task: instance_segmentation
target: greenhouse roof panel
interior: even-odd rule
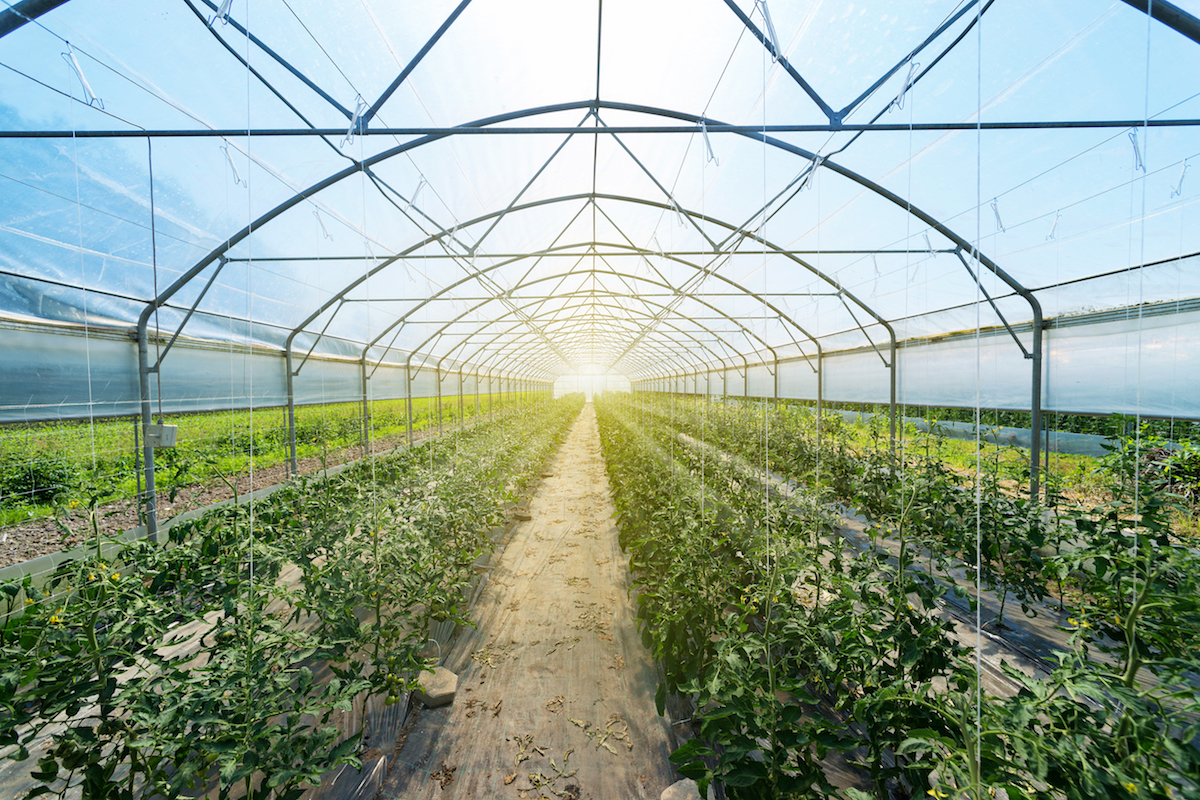
[[[334,351],[413,347],[432,359],[509,358],[513,370],[562,371],[593,363],[648,375],[659,362],[699,364],[830,347],[859,348],[975,327],[1029,324],[1038,313],[1025,289],[1039,289],[1048,314],[1103,310],[1170,295],[1163,268],[1139,295],[1111,274],[1200,252],[1190,160],[1200,155],[1200,46],[1126,4],[1055,6],[1026,2],[693,2],[561,4],[544,0],[439,0],[414,6],[367,2],[344,8],[296,0],[232,3],[226,20],[213,2],[135,3],[117,18],[91,0],[72,0],[0,39],[1,150],[0,314],[131,326],[157,296],[188,336],[330,343]],[[595,359],[584,355],[584,342],[603,342]]]

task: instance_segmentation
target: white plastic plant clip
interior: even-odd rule
[[[421,175],[419,181],[406,206],[406,210],[411,210],[423,188],[426,186],[427,182],[425,176]]]
[[[903,109],[905,96],[914,83],[915,73],[920,66],[919,62],[910,62],[908,73],[899,91],[888,107],[889,112],[892,108]]]
[[[1004,233],[1006,228],[1003,224],[998,207],[998,198],[994,198],[990,205],[995,217],[995,223],[997,232]]]
[[[767,0],[756,0],[756,5],[761,11],[772,47],[772,58],[773,62],[778,60],[782,55],[779,39],[768,8]]]
[[[1046,241],[1051,241],[1056,239],[1056,229],[1060,218],[1061,212],[1060,210],[1056,210],[1055,216],[1048,234],[1046,237]]]
[[[658,240],[656,235],[652,235],[652,239],[651,240],[656,250],[661,257],[665,258],[665,254],[663,249],[661,245]]]
[[[1175,188],[1172,191],[1170,195],[1171,198],[1182,196],[1182,186],[1186,172],[1189,166],[1187,159],[1184,160]]]
[[[224,153],[228,163],[233,173],[235,181],[235,185],[247,186],[248,184],[242,178],[229,150],[229,145],[227,142],[219,147]]]
[[[314,209],[313,213],[317,220],[322,231],[323,235],[326,240],[332,240],[332,237],[329,233],[321,215],[318,209]]]
[[[708,160],[712,161],[719,167],[719,162],[713,150],[707,129],[706,122],[702,118],[701,123],[701,131],[703,139],[707,152]]]
[[[1135,171],[1139,170],[1145,173],[1146,169],[1143,161],[1141,149],[1138,140],[1136,129],[1130,131],[1128,134],[1132,144],[1135,161],[1134,166]]]
[[[218,20],[227,26],[231,10],[232,0],[223,0],[217,12],[208,22],[208,27],[212,28]]]
[[[677,224],[681,227],[686,227],[686,217],[680,206],[673,196],[670,197],[672,207],[675,212]]]
[[[61,53],[64,59],[74,72],[80,83],[88,105],[94,107],[104,110],[104,103],[95,93],[91,87],[75,55],[73,47],[67,41],[68,51]]]
[[[809,171],[805,177],[798,191],[803,191],[811,187],[815,179],[815,175],[817,171],[824,163],[825,157],[818,155],[814,160]]]
[[[343,147],[353,143],[356,134],[366,133],[360,129],[363,115],[369,106],[361,95],[358,95],[356,101],[356,107],[346,134],[342,141],[340,146]]]

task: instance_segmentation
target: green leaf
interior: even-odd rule
[[[710,756],[715,755],[715,751],[698,739],[690,739],[686,743],[669,755],[669,760],[673,763],[679,765],[685,764]]]
[[[766,765],[761,762],[747,759],[742,761],[734,768],[722,776],[722,780],[727,786],[740,787],[750,786],[768,777]]]

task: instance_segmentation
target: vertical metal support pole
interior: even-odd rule
[[[897,348],[895,334],[891,331],[889,325],[890,341],[890,390],[889,413],[890,435],[890,451],[892,456],[896,456],[897,426],[897,415],[896,411],[897,395]]]
[[[413,426],[412,379],[411,368],[411,353],[409,357],[406,361],[405,370],[406,404],[406,428],[408,445],[411,447],[414,441]]]
[[[777,358],[774,362],[773,375],[773,407],[776,411],[779,406],[779,362]]]
[[[133,420],[135,468],[135,474],[138,498],[142,497],[142,484],[143,480],[141,470],[140,435],[140,419],[136,415]],[[139,508],[139,521],[144,521],[142,518],[142,510]]]
[[[138,363],[144,475],[145,480],[144,511],[147,536],[152,543],[157,543],[157,518],[155,480],[154,449],[149,442],[148,431],[153,422],[150,393],[148,340],[147,323],[151,306],[147,306],[140,317],[138,329]]]
[[[481,413],[481,385],[480,376],[476,371],[475,376],[475,410],[474,417],[476,422]]]
[[[1031,501],[1039,496],[1040,487],[1039,474],[1041,447],[1042,409],[1043,335],[1043,322],[1040,304],[1033,302],[1033,316],[1032,369],[1031,382],[1032,386],[1031,409],[1030,495]]]
[[[285,349],[285,377],[287,401],[287,411],[289,462],[290,475],[294,477],[298,475],[297,443],[296,432],[293,360],[290,341]]]
[[[361,373],[362,409],[362,434],[363,456],[365,457],[369,456],[370,439],[369,435],[370,417],[367,368],[365,353],[360,361]]]
[[[463,371],[461,367],[458,373],[458,408],[459,428],[460,432],[464,427],[464,401],[463,392],[464,388],[463,375]]]
[[[817,358],[817,378],[816,401],[816,419],[818,443],[819,448],[821,431],[822,413],[823,381],[823,353],[818,349]]]
[[[442,375],[440,367],[434,372],[437,379],[437,406],[438,428],[439,436],[443,433],[442,399]]]

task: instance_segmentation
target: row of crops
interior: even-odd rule
[[[140,418],[9,425],[0,430],[0,526],[58,513],[92,502],[135,497],[141,489],[139,433]],[[219,480],[220,474],[239,474],[284,463],[288,457],[289,430],[285,408],[267,407],[259,409],[165,415],[160,421],[180,426],[177,447],[158,451],[158,489],[166,492],[195,482]],[[511,403],[524,401],[523,395],[509,393],[440,398],[414,398],[410,407],[405,399],[371,401],[367,426],[375,441],[399,441],[411,426],[415,432],[452,427],[477,416],[495,413]],[[317,457],[339,462],[339,449],[360,447],[364,436],[363,404],[350,402],[302,406],[296,409],[297,457]]]
[[[944,467],[934,440],[895,456],[880,429],[853,429],[836,419],[817,422],[806,409],[648,397],[606,397],[597,403],[603,447],[620,516],[620,536],[635,572],[639,620],[645,644],[662,663],[659,712],[675,694],[691,701],[697,735],[672,755],[680,770],[705,784],[720,782],[730,797],[924,797],[1185,798],[1200,798],[1200,691],[1200,554],[1171,527],[1184,510],[1170,483],[1146,474],[1137,448],[1124,442],[1105,463],[1110,499],[1088,507],[1054,498],[1055,507],[1006,491],[993,470],[962,476]],[[1059,651],[1047,654],[1045,671],[1031,675],[1010,667],[1002,681],[981,681],[972,637],[957,636],[944,602],[974,603],[976,585],[1011,606],[984,627],[1003,634],[1030,616],[1063,606]],[[872,547],[850,548],[835,532],[847,505],[866,514]],[[764,469],[794,481],[794,497],[767,494]],[[835,788],[829,779],[838,766],[856,771],[858,788]]]
[[[262,500],[230,505],[171,528],[167,547],[137,541],[112,552],[97,530],[92,553],[63,564],[44,586],[26,581],[2,585],[3,626],[0,630],[0,758],[35,761],[29,798],[43,794],[92,798],[181,797],[207,790],[220,796],[295,798],[334,767],[359,764],[359,733],[343,731],[337,716],[371,696],[394,705],[423,669],[431,627],[440,622],[465,622],[477,562],[493,547],[489,533],[504,519],[504,512],[535,476],[581,408],[582,396],[512,406],[496,418],[381,457],[364,460],[330,478],[295,480]]]

